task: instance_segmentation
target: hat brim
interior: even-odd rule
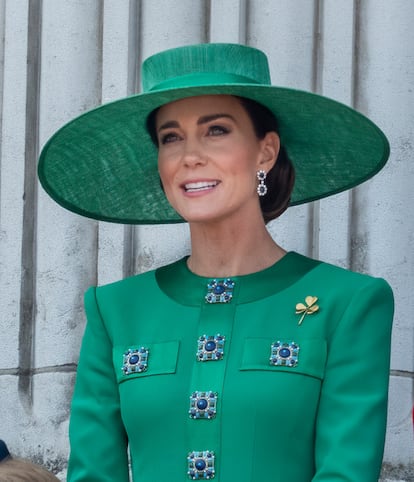
[[[146,129],[147,117],[154,109],[176,100],[199,95],[230,95],[250,98],[268,107],[278,119],[280,139],[296,169],[296,179],[290,205],[296,205],[316,200],[352,188],[370,178],[383,167],[389,155],[389,144],[383,132],[370,120],[355,110],[334,100],[311,93],[287,88],[249,84],[224,84],[224,85],[184,87],[134,95],[99,107],[87,112],[68,123],[53,135],[41,152],[38,169],[39,179],[46,192],[64,208],[84,216],[104,221],[131,224],[149,224],[176,223],[184,221],[169,204],[161,188],[157,170],[157,151]]]

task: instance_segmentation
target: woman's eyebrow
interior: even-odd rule
[[[176,121],[170,120],[172,121],[168,121],[163,124],[158,128],[158,132],[164,129],[173,128],[177,128],[179,127],[179,123]]]
[[[197,122],[197,125],[201,125],[215,120],[221,118],[228,118],[236,122],[234,117],[232,115],[225,113],[216,113],[214,114],[210,114],[200,117]],[[164,123],[158,128],[158,132],[164,129],[173,128],[179,128],[180,126],[179,122],[174,120],[171,120]]]
[[[211,114],[203,116],[198,119],[197,124],[199,125],[213,121],[220,118],[228,118],[234,121],[235,121],[235,119],[232,115],[225,113],[218,113],[214,114]]]

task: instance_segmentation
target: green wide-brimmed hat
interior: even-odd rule
[[[351,188],[370,178],[382,168],[389,156],[389,147],[386,137],[376,125],[363,115],[347,106],[322,96],[307,92],[271,85],[267,59],[264,53],[254,48],[235,44],[201,44],[168,50],[149,57],[142,65],[143,92],[96,108],[72,120],[53,135],[41,152],[38,170],[41,183],[50,196],[66,209],[87,217],[112,222],[135,224],[171,223],[184,221],[170,206],[161,188],[157,170],[157,150],[151,140],[146,127],[147,116],[155,109],[172,101],[192,96],[226,94],[249,98],[267,106],[277,118],[280,138],[296,170],[296,179],[290,205],[295,205],[319,199]]]

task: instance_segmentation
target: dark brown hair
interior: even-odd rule
[[[267,174],[266,183],[268,190],[265,196],[259,197],[261,210],[265,223],[277,218],[286,210],[289,205],[295,179],[295,173],[293,165],[290,160],[284,147],[281,144],[278,156],[274,165]],[[253,100],[242,97],[236,97],[246,111],[252,122],[255,133],[258,139],[263,139],[268,132],[274,132],[278,133],[278,126],[276,118],[268,108],[261,104]],[[154,144],[158,147],[158,141],[156,133],[155,124],[157,109],[150,113],[147,119],[147,129]]]
[[[278,217],[288,208],[295,179],[295,172],[292,164],[283,145],[280,145],[279,154],[273,167],[268,171],[265,183],[268,189],[266,195],[259,197],[262,214],[266,223]],[[261,104],[253,100],[242,97],[237,97],[251,119],[256,135],[259,139],[263,139],[268,132],[274,132],[278,133],[278,126],[276,118],[268,108]]]

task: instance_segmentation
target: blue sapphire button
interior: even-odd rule
[[[217,284],[213,290],[213,293],[216,294],[220,295],[221,294],[225,291],[225,286],[222,284]]]
[[[208,404],[207,400],[203,398],[197,401],[197,408],[201,410],[205,410],[207,408]]]
[[[270,362],[271,365],[280,366],[293,367],[297,367],[300,348],[298,344],[293,341],[280,341],[272,343],[271,347]]]
[[[289,349],[287,348],[281,348],[279,351],[279,355],[283,358],[287,358],[289,357],[291,353]]]
[[[210,304],[219,303],[226,303],[230,302],[233,296],[233,292],[235,283],[231,278],[227,278],[220,280],[214,279],[210,281],[207,285],[207,293],[205,296],[205,301]]]
[[[205,350],[210,352],[216,349],[216,343],[213,341],[209,341],[205,343]]]
[[[139,356],[135,354],[135,355],[130,356],[129,361],[130,364],[137,364],[139,360]]]
[[[148,367],[148,360],[149,352],[148,348],[142,347],[137,348],[131,348],[126,351],[123,355],[123,359],[122,370],[125,375],[129,375],[135,373],[140,373],[146,371]]]
[[[194,462],[195,467],[198,471],[202,471],[204,470],[206,466],[206,462],[202,459],[196,459],[195,464]]]
[[[202,361],[216,361],[222,359],[224,352],[224,347],[225,337],[219,334],[215,335],[204,335],[199,337],[196,357],[197,355],[197,360]]]
[[[216,416],[217,406],[217,399],[218,395],[217,392],[209,391],[196,391],[191,394],[190,399],[190,406],[188,411],[190,418],[195,419],[211,419]]]
[[[213,479],[215,475],[215,457],[214,452],[206,450],[207,451],[194,451],[189,453],[187,457],[188,467],[187,475],[193,480],[204,480]]]

